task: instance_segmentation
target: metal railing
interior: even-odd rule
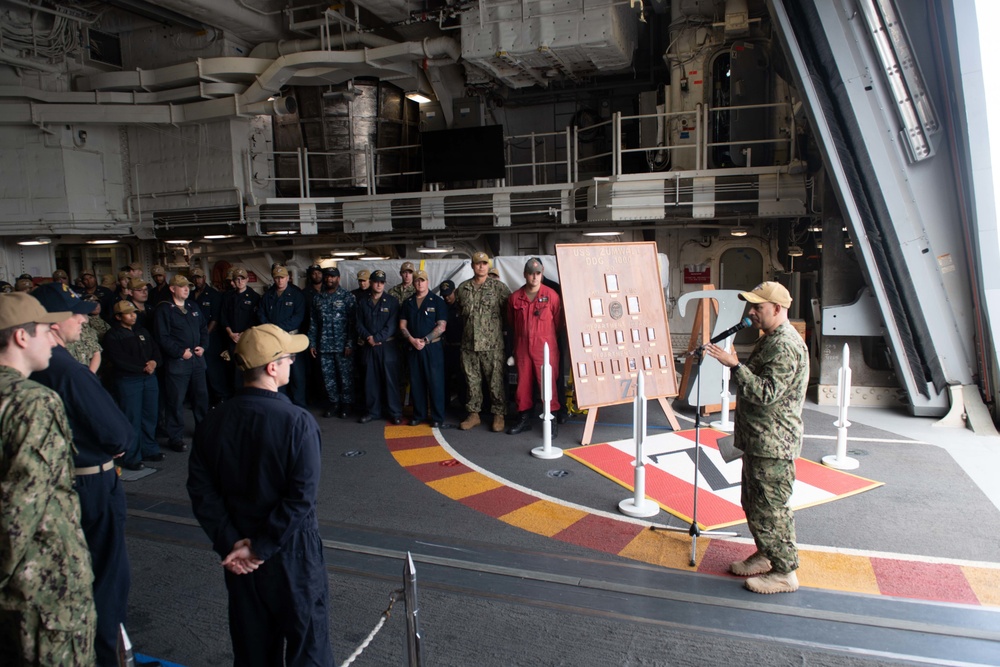
[[[766,104],[714,107],[698,104],[694,110],[628,115],[616,112],[608,119],[585,128],[571,127],[558,131],[505,136],[506,185],[539,185],[572,183],[579,180],[581,171],[597,177],[624,175],[623,157],[641,152],[647,155],[647,163],[676,164],[675,155],[691,150],[694,158],[683,170],[711,170],[710,150],[721,147],[740,147],[748,168],[753,166],[753,145],[787,145],[789,161],[796,154],[794,116],[788,102]],[[363,148],[337,151],[314,151],[304,148],[293,151],[277,151],[253,154],[266,155],[274,175],[279,173],[278,164],[280,156],[295,156],[295,161],[283,161],[281,171],[294,171],[264,178],[255,175],[255,181],[297,182],[299,197],[310,198],[315,189],[347,188],[362,189],[369,195],[378,195],[380,185],[393,180],[404,180],[421,174],[420,169],[407,169],[407,165],[418,164],[419,144],[377,148],[367,143]],[[776,136],[745,137],[721,140],[711,136],[712,118],[715,114],[778,108],[787,108],[787,122],[777,124]],[[626,143],[625,136],[634,136],[633,127],[644,121],[656,120],[665,137],[671,134],[670,125],[686,118],[684,143],[651,146]],[[342,176],[310,174],[310,158],[329,159],[327,167],[334,161],[349,172]],[[581,144],[596,146],[595,152],[581,151]],[[610,133],[610,138],[602,138],[600,133]]]

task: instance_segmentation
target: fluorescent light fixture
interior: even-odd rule
[[[363,261],[379,261],[389,259],[385,256],[366,256],[358,257],[358,260]]]
[[[730,229],[730,235],[734,237],[743,237],[747,236],[749,231],[748,228],[741,225],[738,225]]]
[[[802,248],[798,244],[793,244],[788,247],[787,255],[791,257],[798,257],[803,256],[804,253]]]
[[[87,244],[98,245],[106,245],[117,244],[119,241],[115,239],[95,239],[87,241]]]
[[[164,242],[168,244],[181,245],[186,245],[191,243],[191,240],[169,239]]]
[[[207,235],[203,237],[206,240],[219,240],[233,238],[236,236],[232,234],[216,234],[214,235]]]
[[[849,240],[847,240],[844,245],[845,249],[849,249],[854,247],[853,241]]]
[[[34,239],[29,239],[18,242],[18,245],[25,246],[36,246],[47,245],[51,243],[51,239],[47,237],[38,237]]]
[[[273,230],[275,231],[270,231],[265,234],[270,235],[274,235],[278,236],[293,235],[298,234],[298,230]]]
[[[361,256],[365,254],[364,250],[360,249],[337,249],[332,252],[332,255],[336,257],[357,257]]]
[[[818,223],[814,223],[809,226],[808,229],[809,232],[817,233],[821,233],[822,231],[822,225]]]
[[[424,94],[418,91],[412,91],[405,94],[406,98],[416,102],[419,104],[423,104],[431,102],[431,98]]]
[[[424,245],[417,248],[417,252],[424,254],[446,254],[454,251],[454,248],[450,246],[439,246],[435,238],[426,241]]]
[[[622,235],[622,231],[591,231],[589,232],[584,232],[583,235],[590,237],[613,237]]]
[[[822,249],[823,247],[823,243],[821,240],[817,240],[819,241],[816,241],[816,248],[818,249]]]

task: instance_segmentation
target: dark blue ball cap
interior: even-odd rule
[[[339,269],[335,267],[330,267],[323,269],[323,276],[333,276],[338,277],[341,275]]]
[[[455,286],[453,281],[446,280],[441,283],[439,287],[439,291],[440,295],[445,297],[451,295],[455,290]]]
[[[83,300],[65,284],[60,282],[50,282],[42,285],[31,292],[31,296],[37,299],[48,312],[64,312],[68,311],[77,314],[90,315],[97,307],[98,303]]]

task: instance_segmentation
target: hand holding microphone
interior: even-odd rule
[[[726,339],[732,335],[752,325],[752,320],[748,317],[744,317],[735,325],[717,335],[710,339],[710,344],[716,344]]]
[[[738,357],[733,353],[731,353],[716,345],[736,333],[752,325],[752,322],[749,317],[744,317],[740,322],[712,338],[709,343],[703,345],[690,353],[693,355],[702,351],[712,357],[716,359],[725,366],[732,367],[736,366],[739,362]]]

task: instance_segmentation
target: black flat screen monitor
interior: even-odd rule
[[[463,128],[435,131],[421,133],[422,159],[424,182],[435,183],[505,178],[504,139],[502,125]]]

